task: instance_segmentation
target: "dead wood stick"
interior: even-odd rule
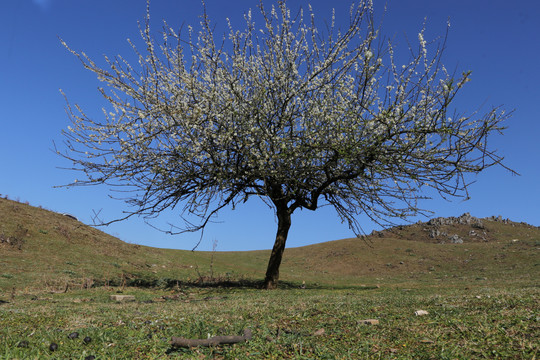
[[[216,336],[206,339],[188,339],[180,337],[172,337],[171,342],[171,347],[187,347],[185,348],[203,346],[207,347],[225,344],[232,344],[241,342],[249,340],[252,338],[252,333],[250,329],[244,329],[244,336]]]

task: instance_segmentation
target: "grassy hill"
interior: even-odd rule
[[[497,218],[477,219],[467,214],[453,218],[441,218],[375,233],[362,239],[346,239],[286,250],[281,270],[282,287],[272,292],[233,285],[254,284],[263,278],[270,251],[236,252],[197,252],[159,249],[128,244],[66,216],[0,198],[0,359],[128,359],[162,359],[170,355],[181,359],[305,359],[309,358],[344,359],[532,359],[538,357],[539,270],[540,228]],[[168,340],[177,336],[193,339],[205,339],[210,335],[241,335],[246,328],[252,330],[253,338],[247,342],[207,348],[173,348]],[[133,302],[115,302],[110,296],[119,292],[135,297]],[[224,285],[228,279],[230,287],[196,287],[183,284]],[[107,285],[149,285],[153,287],[112,287]],[[419,309],[428,314],[417,317]]]
[[[473,285],[477,283],[514,284],[529,283],[539,276],[540,228],[497,218],[478,219],[465,214],[456,218],[442,218],[374,233],[362,239],[356,238],[340,240],[285,250],[280,279],[296,285],[305,281],[309,286],[348,286],[386,284],[446,284],[469,282]],[[180,282],[207,282],[213,279],[238,281],[263,279],[270,251],[234,252],[197,252],[161,249],[129,244],[67,216],[6,199],[0,199],[0,295],[14,290],[37,289],[59,290],[66,287],[81,288],[97,285],[148,285],[165,286]]]

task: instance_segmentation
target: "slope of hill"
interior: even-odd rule
[[[120,278],[128,278],[136,273],[155,274],[164,277],[175,275],[184,276],[198,260],[197,254],[190,255],[187,264],[186,252],[153,248],[126,243],[116,238],[84,224],[71,217],[5,199],[0,199],[0,288],[35,286],[42,286],[54,288],[73,283],[87,282],[87,286],[93,282],[112,280],[118,282]]]
[[[523,223],[519,223],[497,217],[478,219],[466,213],[459,217],[440,218],[405,226],[399,226],[383,231],[376,231],[362,239],[354,238],[328,242],[295,249],[286,250],[283,264],[285,268],[294,264],[302,264],[303,268],[324,274],[327,282],[331,278],[336,282],[343,283],[403,282],[429,281],[433,283],[489,280],[503,283],[507,279],[516,284],[538,278],[540,274],[540,228]]]
[[[439,218],[406,226],[400,226],[381,232],[375,232],[361,239],[356,238],[339,240],[286,250],[281,269],[281,280],[333,286],[415,283],[420,282],[436,284],[469,281],[490,281],[503,284],[510,280],[515,284],[534,281],[539,274],[540,228],[497,218],[479,219],[466,214],[455,218]],[[0,199],[0,292],[35,288],[56,290],[68,287],[85,287],[104,284],[137,284],[170,285],[178,281],[195,281],[218,277],[222,280],[262,279],[270,251],[234,252],[199,252],[159,249],[126,243],[67,216],[5,199]]]

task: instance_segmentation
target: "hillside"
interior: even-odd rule
[[[490,281],[512,280],[515,285],[536,278],[539,274],[540,229],[530,225],[497,218],[478,219],[465,214],[455,218],[439,218],[406,226],[400,226],[381,232],[375,232],[361,239],[356,238],[339,240],[286,250],[281,269],[281,280],[297,283],[304,281],[311,285],[334,286],[389,284],[440,283],[450,284],[453,280]],[[214,277],[223,280],[259,280],[263,278],[270,251],[232,252],[197,252],[161,249],[129,244],[67,216],[6,199],[0,199],[0,298],[3,292],[36,288],[57,291],[66,287],[76,288],[112,284],[172,285],[177,282],[207,281]]]

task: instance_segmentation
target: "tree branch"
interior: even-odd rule
[[[216,336],[206,339],[188,339],[181,337],[172,337],[171,342],[171,347],[182,347],[186,348],[193,347],[206,347],[222,345],[227,344],[233,344],[242,342],[250,340],[252,337],[252,333],[250,329],[244,329],[244,335],[240,336]]]

